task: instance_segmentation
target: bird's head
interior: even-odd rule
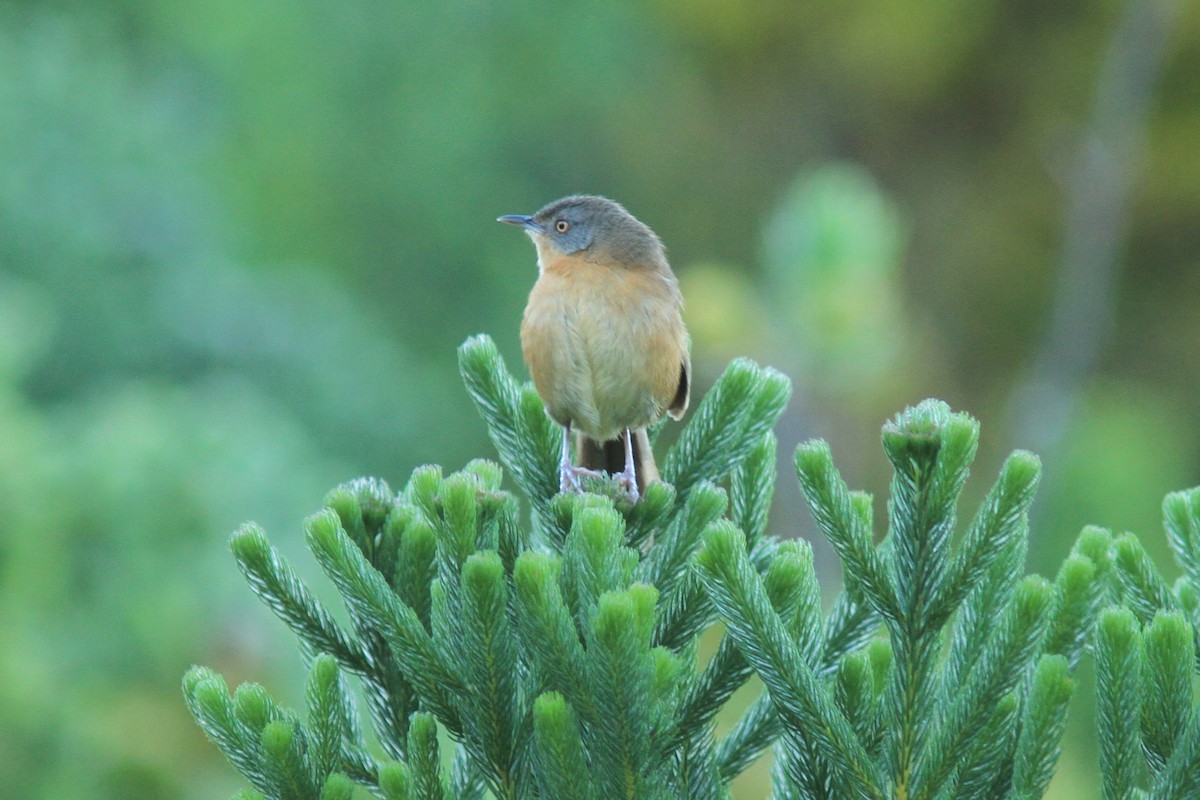
[[[574,195],[554,201],[532,215],[504,215],[497,220],[524,228],[541,251],[543,247],[555,254],[569,256],[578,255],[593,260],[607,260],[626,266],[655,266],[666,263],[662,243],[649,227],[638,220],[621,205],[604,197],[588,195]]]

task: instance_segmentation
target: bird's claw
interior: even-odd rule
[[[596,478],[602,478],[606,477],[605,473],[573,465],[562,465],[560,472],[560,491],[566,493],[573,493],[580,494],[584,492],[581,478],[585,477]]]
[[[632,475],[623,473],[616,474],[617,484],[621,488],[625,489],[625,494],[628,494],[630,503],[637,503],[637,500],[641,498],[641,494],[637,492],[637,482]]]
[[[617,480],[618,484],[625,490],[631,503],[636,504],[640,498],[640,494],[637,485],[635,475],[630,471],[625,471],[614,476]]]

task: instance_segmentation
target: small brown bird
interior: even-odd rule
[[[686,412],[690,392],[690,361],[687,332],[681,317],[683,299],[658,236],[619,204],[603,197],[580,195],[558,199],[532,215],[503,215],[497,220],[523,227],[536,245],[539,276],[529,296],[521,328],[522,351],[536,387],[550,417],[563,426],[561,490],[580,492],[580,475],[616,474],[635,502],[658,473],[645,429],[665,413],[678,420]],[[579,466],[574,466],[569,454],[572,429],[577,434]]]

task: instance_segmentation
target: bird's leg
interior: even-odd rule
[[[584,489],[581,481],[581,477],[598,478],[604,478],[606,474],[581,466],[575,465],[572,460],[570,447],[571,427],[569,423],[563,427],[563,435],[560,459],[560,492],[584,493]]]
[[[617,476],[619,484],[626,489],[632,502],[636,503],[639,498],[634,461],[631,429],[626,428],[624,435],[624,448],[625,464],[624,471]]]
[[[571,426],[568,422],[563,428],[563,434],[560,461],[560,492],[581,492],[581,486],[574,466],[571,459],[570,444]]]

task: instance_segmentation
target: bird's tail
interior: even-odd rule
[[[622,473],[625,468],[624,442],[621,436],[604,443],[578,433],[577,447],[579,466],[595,470],[602,470],[610,474]],[[632,447],[636,481],[639,493],[644,493],[647,484],[660,479],[649,439],[645,429],[632,430]]]

